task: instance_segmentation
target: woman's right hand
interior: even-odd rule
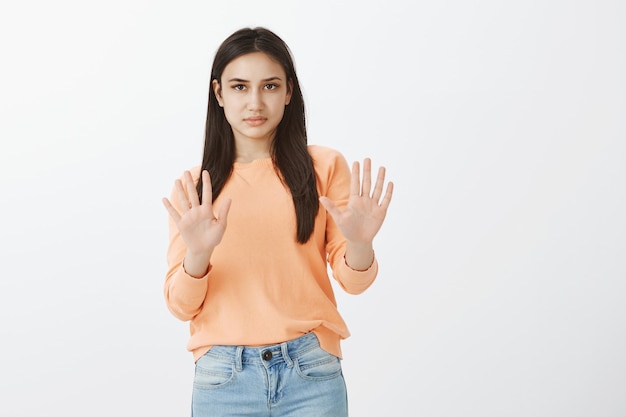
[[[208,269],[210,258],[214,248],[220,243],[225,231],[231,200],[227,198],[221,206],[216,218],[213,210],[211,181],[207,170],[201,172],[203,184],[202,193],[202,202],[200,202],[196,187],[190,172],[186,170],[182,179],[176,180],[175,185],[180,211],[166,198],[162,200],[164,205],[179,231],[187,247],[187,252],[184,263],[185,269],[190,276],[203,276]]]

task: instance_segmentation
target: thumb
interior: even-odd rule
[[[322,205],[329,213],[333,218],[334,219],[341,214],[341,212],[334,202],[329,198],[325,196],[320,196],[319,200]]]
[[[226,199],[222,204],[220,207],[218,214],[218,219],[220,223],[226,224],[227,220],[228,213],[231,205],[232,200],[230,199]]]

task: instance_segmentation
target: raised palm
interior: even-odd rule
[[[225,201],[220,208],[219,213],[215,216],[212,200],[212,191],[210,177],[207,171],[202,172],[203,187],[201,203],[192,177],[189,171],[185,171],[183,178],[175,181],[175,188],[178,202],[176,206],[165,197],[163,203],[178,229],[182,238],[187,246],[187,250],[193,253],[209,253],[220,243],[225,231],[227,217],[230,206],[230,200]]]
[[[371,160],[367,157],[363,162],[363,178],[361,182],[359,162],[353,162],[349,198],[346,208],[342,212],[329,197],[321,197],[320,202],[330,214],[346,239],[356,243],[370,243],[378,232],[385,218],[387,210],[391,200],[393,191],[393,182],[388,182],[384,196],[383,195],[385,176],[385,168],[380,166],[373,190],[371,188]]]

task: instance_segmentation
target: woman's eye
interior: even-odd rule
[[[243,91],[245,88],[245,86],[241,84],[236,85],[232,86],[233,89],[239,91]]]
[[[278,85],[274,84],[266,84],[265,87],[267,90],[274,90],[278,88]]]

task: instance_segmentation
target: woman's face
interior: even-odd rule
[[[266,141],[268,146],[273,139],[278,125],[282,119],[285,107],[290,101],[292,88],[282,66],[263,52],[255,52],[240,56],[229,63],[223,71],[220,82],[213,80],[212,85],[219,104],[224,110],[225,116],[232,128],[236,142],[247,141]]]

